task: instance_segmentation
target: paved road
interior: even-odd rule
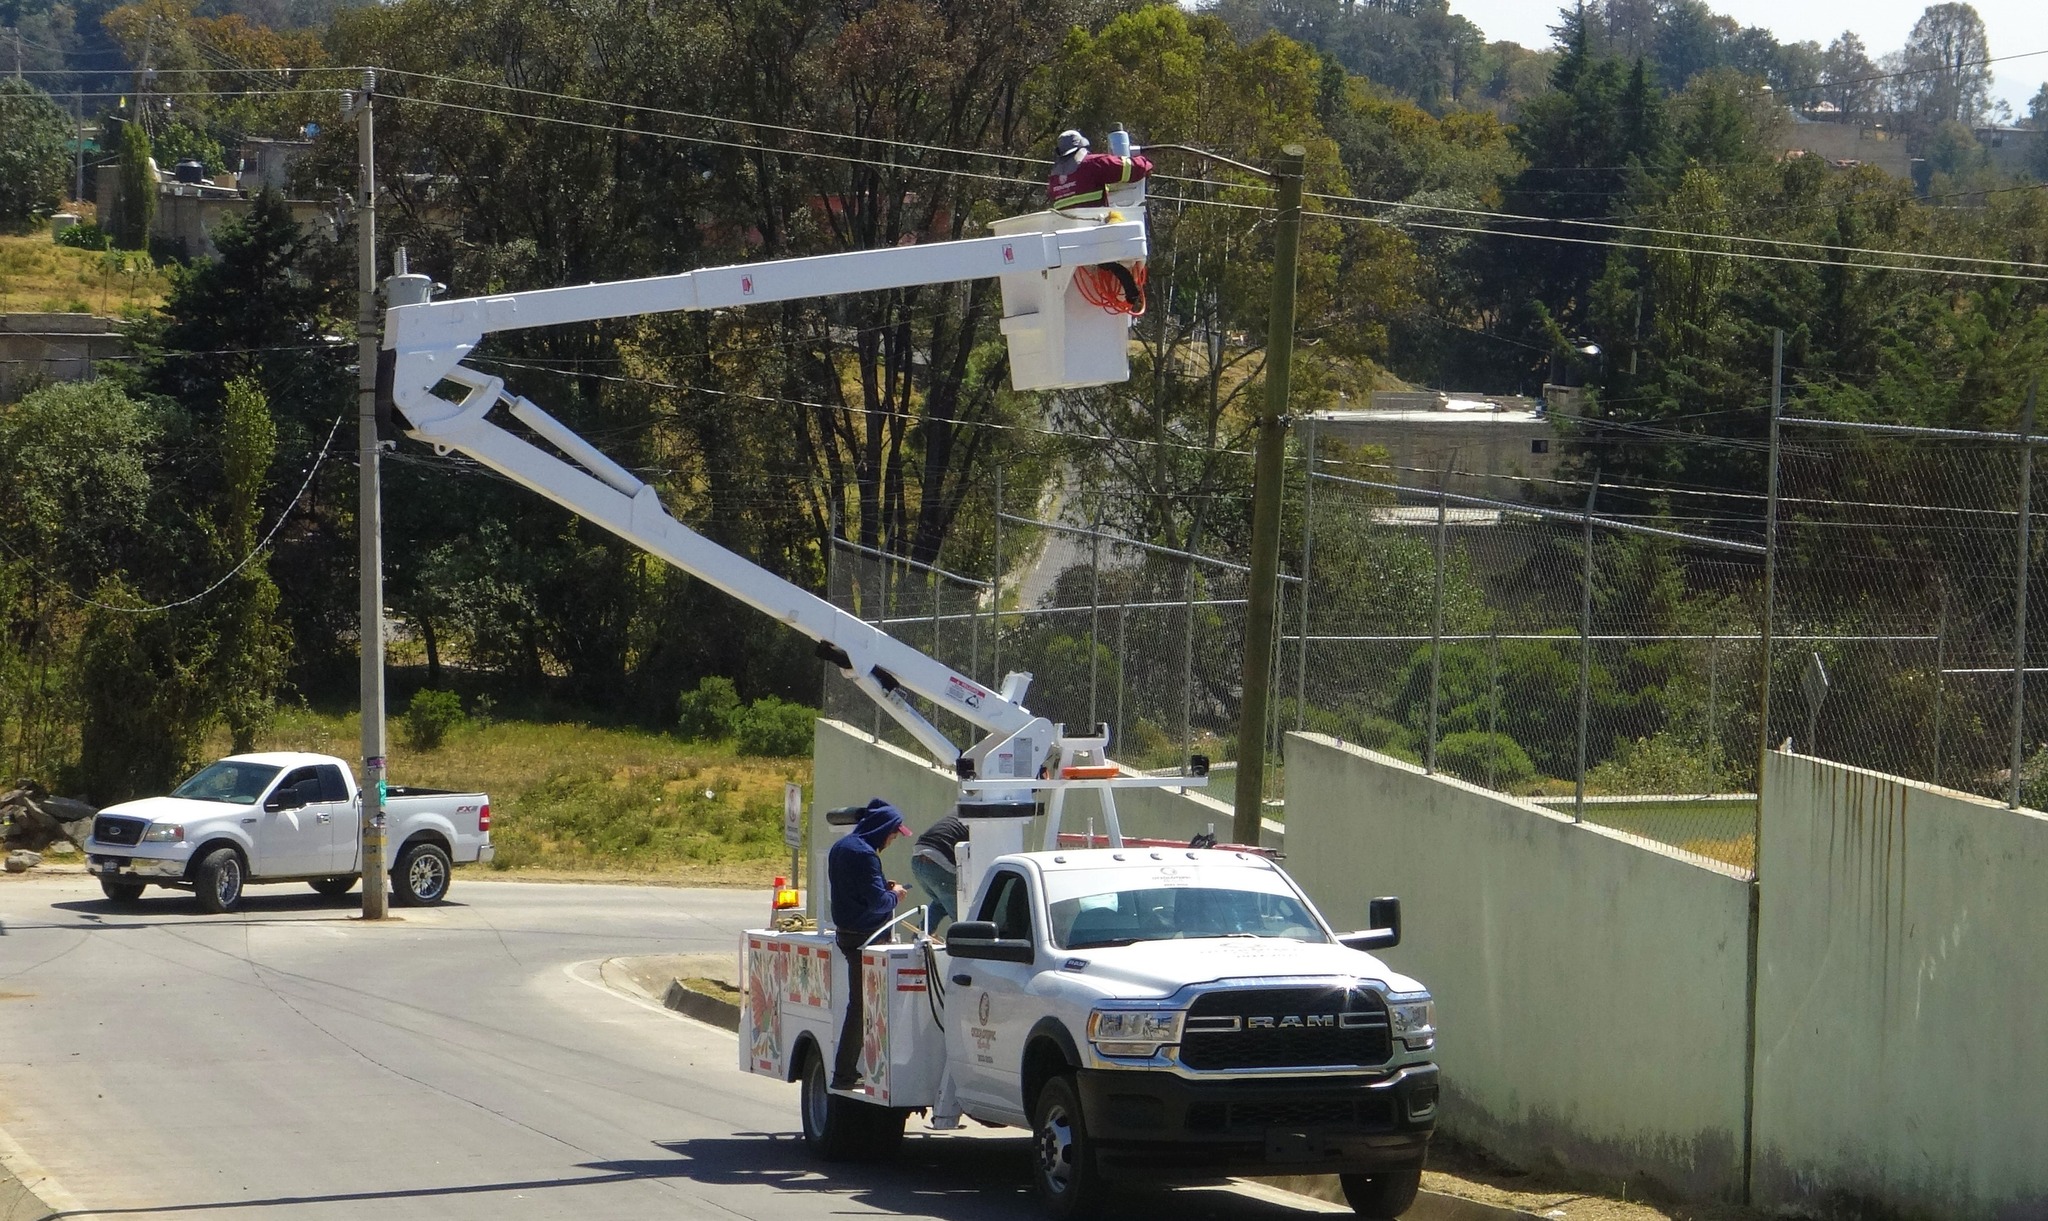
[[[377,926],[353,920],[354,906],[290,888],[255,889],[243,913],[202,917],[185,897],[155,890],[139,909],[115,909],[88,878],[59,876],[0,881],[0,1158],[64,1217],[322,1218],[821,1218],[853,1214],[987,1221],[1033,1217],[1024,1139],[994,1132],[913,1136],[897,1163],[819,1172],[796,1136],[795,1088],[737,1072],[734,1037],[603,987],[596,964],[611,956],[723,950],[763,904],[755,892],[481,882],[459,875],[450,904]],[[1317,1210],[1246,1190],[1209,1188],[1132,1201],[1132,1211],[1277,1221]]]

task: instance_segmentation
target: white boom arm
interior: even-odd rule
[[[826,657],[957,775],[986,781],[963,790],[966,803],[1013,807],[1032,802],[1031,787],[1064,731],[1022,705],[1031,675],[1013,672],[996,692],[692,531],[666,512],[654,490],[531,402],[505,391],[503,380],[461,365],[487,332],[674,311],[717,308],[1001,276],[1008,307],[1003,330],[1013,334],[1040,328],[1064,335],[1058,308],[1075,295],[1070,282],[1076,267],[1141,259],[1148,253],[1142,222],[1091,223],[1048,216],[1042,224],[1021,217],[998,228],[1017,231],[994,237],[707,269],[664,277],[394,306],[387,312],[380,374],[385,401],[401,415],[408,434],[445,452],[458,451],[811,637]],[[913,694],[976,725],[986,736],[962,752],[909,701]],[[550,451],[489,418],[500,403]],[[1116,318],[1117,362],[1122,363],[1122,320]],[[456,399],[435,393],[450,383],[460,391]]]

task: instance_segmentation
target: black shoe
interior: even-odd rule
[[[852,1092],[859,1090],[863,1084],[863,1080],[858,1076],[847,1078],[835,1077],[828,1083],[828,1089],[833,1091]]]

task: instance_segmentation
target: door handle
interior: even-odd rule
[[[972,976],[965,973],[960,973],[950,976],[952,984],[963,986],[970,986],[972,983]]]
[[[331,815],[324,813],[316,815],[316,821],[323,824],[331,822]]]

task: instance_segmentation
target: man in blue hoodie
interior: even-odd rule
[[[912,834],[900,813],[891,804],[878,797],[867,802],[852,831],[835,842],[828,855],[830,910],[836,934],[836,943],[847,964],[847,1002],[840,1031],[830,1089],[851,1091],[860,1085],[858,1067],[863,1037],[864,1011],[861,953],[871,936],[889,923],[907,888],[885,878],[879,853],[894,836]]]

